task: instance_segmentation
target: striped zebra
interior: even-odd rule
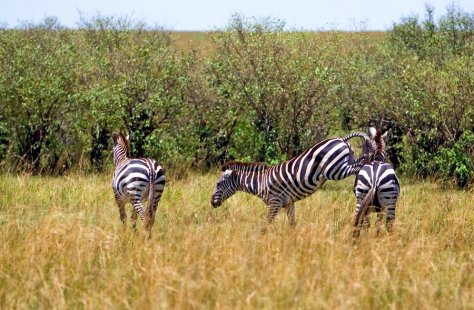
[[[371,151],[372,143],[368,135],[360,132],[355,132],[346,137],[327,139],[318,143],[302,153],[280,164],[269,166],[263,163],[257,163],[227,162],[221,167],[222,173],[217,183],[211,198],[212,207],[217,207],[238,191],[246,192],[257,196],[262,199],[269,209],[264,223],[270,224],[281,208],[285,207],[290,225],[295,225],[295,217],[294,202],[306,198],[322,186],[326,180],[341,180],[359,171]],[[364,154],[358,159],[354,159],[354,152],[348,141],[355,137],[360,137],[364,139]]]
[[[112,186],[116,202],[118,206],[121,221],[126,227],[126,219],[125,204],[130,202],[133,206],[131,218],[133,228],[136,228],[137,215],[144,222],[148,232],[148,236],[151,237],[151,230],[154,223],[157,206],[163,192],[165,185],[165,178],[163,169],[153,159],[145,158],[130,159],[130,151],[129,136],[125,137],[122,133],[112,133],[114,162],[115,168],[112,180]],[[149,200],[149,206],[145,215],[144,204],[146,200]]]
[[[354,226],[353,237],[357,238],[360,234],[361,227],[370,228],[370,223],[369,212],[377,212],[376,233],[378,236],[380,232],[381,223],[383,219],[383,211],[386,211],[386,225],[387,231],[391,231],[395,217],[395,212],[396,204],[400,191],[400,186],[393,166],[389,163],[385,163],[385,149],[387,137],[387,132],[382,135],[380,129],[371,128],[370,134],[375,144],[375,148],[372,162],[363,166],[356,177],[354,187],[354,191],[357,201],[354,219]]]

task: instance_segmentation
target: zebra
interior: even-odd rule
[[[133,228],[136,229],[137,214],[144,223],[148,232],[148,237],[151,237],[151,230],[154,223],[157,206],[165,187],[165,177],[163,168],[157,164],[155,160],[147,158],[130,158],[130,143],[128,134],[125,138],[124,134],[112,132],[113,148],[113,159],[115,168],[112,180],[112,187],[122,223],[126,228],[126,219],[125,204],[129,202],[133,205],[131,219]],[[146,200],[149,200],[149,205],[145,216],[144,204]]]
[[[354,223],[353,237],[358,239],[361,227],[370,228],[370,223],[369,212],[377,212],[376,233],[378,236],[380,232],[381,223],[383,219],[383,211],[386,211],[386,228],[389,233],[392,229],[393,223],[395,219],[395,213],[396,203],[400,193],[400,186],[399,181],[395,173],[393,165],[385,162],[385,149],[387,138],[387,131],[382,136],[381,129],[370,128],[370,134],[375,144],[375,148],[373,156],[373,161],[363,166],[356,177],[354,185],[354,191],[357,202],[354,218]]]
[[[295,226],[295,210],[294,203],[312,194],[324,184],[326,180],[341,180],[359,171],[372,151],[372,142],[366,133],[355,132],[343,138],[334,138],[323,140],[300,154],[282,163],[270,166],[260,162],[248,163],[233,161],[223,164],[221,168],[222,173],[211,196],[211,205],[215,208],[221,205],[227,199],[238,191],[246,192],[259,197],[267,205],[268,210],[265,222],[266,226],[271,223],[281,208],[285,208],[291,226]],[[360,136],[364,141],[363,148],[364,154],[356,160],[354,156],[354,152],[347,140]]]

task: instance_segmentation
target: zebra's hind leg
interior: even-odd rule
[[[120,219],[125,229],[126,225],[126,218],[125,205],[122,201],[118,196],[119,195],[115,195],[115,199],[119,210]]]
[[[131,218],[132,227],[136,232],[136,225],[138,214],[135,210],[134,208],[132,211]]]
[[[354,240],[358,238],[360,235],[361,226],[362,222],[357,216],[361,207],[361,205],[359,201],[358,200],[356,207],[355,214],[354,212],[353,229],[353,233],[352,233]]]
[[[384,215],[383,211],[381,211],[377,213],[376,228],[376,236],[380,236],[381,224],[383,220]]]
[[[138,199],[135,199],[131,201],[134,209],[132,213],[132,221],[134,229],[136,229],[136,224],[137,214],[143,222],[145,220],[144,211],[144,207],[142,201]]]
[[[155,221],[155,216],[157,208],[157,204],[156,202],[154,203],[150,203],[150,204],[147,211],[146,228],[148,232],[148,238],[151,238],[151,231]]]
[[[364,217],[364,219],[362,223],[362,228],[364,232],[364,233],[368,233],[368,231],[371,225],[370,222],[370,215],[371,214],[367,213],[366,214]]]
[[[386,226],[387,232],[391,232],[393,227],[393,223],[395,219],[395,205],[391,205],[387,207],[386,218]]]
[[[290,226],[294,227],[296,225],[295,214],[295,209],[294,202],[291,203],[285,206],[286,211]]]

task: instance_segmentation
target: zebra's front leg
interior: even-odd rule
[[[278,213],[281,207],[281,205],[277,204],[271,204],[269,205],[268,206],[268,210],[267,215],[265,220],[265,224],[261,231],[262,235],[263,234],[267,232],[267,228],[272,222],[275,217]]]
[[[295,209],[294,202],[291,203],[285,206],[286,211],[290,226],[293,227],[296,225],[295,214]]]
[[[281,207],[282,206],[276,205],[271,205],[268,207],[268,211],[267,216],[265,222],[266,226],[267,225],[271,224],[275,217],[278,213]]]

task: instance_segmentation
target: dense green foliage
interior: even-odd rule
[[[166,167],[178,173],[190,166],[205,169],[231,159],[277,162],[295,155],[323,138],[376,124],[392,131],[389,158],[401,171],[423,177],[437,176],[464,187],[474,183],[474,16],[452,6],[439,20],[434,20],[432,9],[428,7],[425,18],[411,17],[401,20],[379,41],[361,33],[312,33],[284,31],[284,22],[272,19],[251,20],[235,15],[226,29],[210,33],[210,47],[203,51],[175,49],[173,34],[126,19],[97,17],[81,20],[79,30],[63,29],[55,18],[47,18],[40,24],[0,30],[0,156],[4,169],[30,171],[34,173],[62,173],[73,168],[100,170],[110,164],[110,134],[114,129],[131,133],[133,155],[155,157]]]
[[[393,148],[390,153],[393,162],[400,163],[405,171],[423,176],[434,175],[454,181],[457,185],[463,187],[474,181],[474,146],[472,138],[474,131],[474,17],[453,7],[438,22],[434,22],[432,9],[428,7],[425,19],[409,18],[394,26],[387,39],[375,52],[369,50],[371,57],[361,56],[363,51],[353,59],[347,68],[345,82],[347,86],[343,97],[348,108],[355,111],[351,115],[353,123],[362,124],[368,119],[372,119],[383,126],[391,129],[394,136],[392,142]]]
[[[333,107],[329,94],[334,86],[336,62],[340,59],[336,57],[337,42],[326,42],[307,33],[284,33],[282,22],[273,20],[264,20],[260,22],[250,22],[237,16],[227,31],[218,33],[214,38],[217,50],[210,58],[209,78],[220,97],[227,100],[240,109],[239,114],[246,113],[257,134],[252,142],[254,154],[248,154],[261,161],[272,161],[282,156],[291,157],[299,153],[313,143],[326,137],[330,128],[330,114]]]

